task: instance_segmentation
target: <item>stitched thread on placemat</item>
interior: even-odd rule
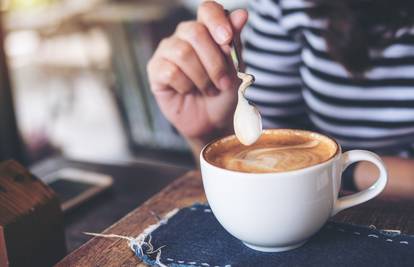
[[[230,267],[232,266],[228,264],[228,265],[221,266],[217,265],[210,265],[209,263],[203,262],[197,263],[199,262],[191,261],[177,260],[170,258],[166,258],[167,261],[171,263],[184,264],[192,265],[195,266],[218,267]]]
[[[398,230],[380,230],[378,231],[382,234],[386,236],[385,237],[384,239],[380,238],[380,236],[376,234],[368,234],[367,237],[372,238],[378,239],[387,242],[394,242],[394,240],[390,238],[390,234],[386,234],[388,233],[392,233],[392,236],[395,237],[400,235],[402,233]],[[355,235],[361,235],[361,233],[356,231],[351,232],[339,227],[335,227],[331,225],[326,225],[326,228],[329,229],[333,229],[338,231],[341,232],[351,233]],[[399,244],[408,245],[409,245],[409,242],[405,240],[400,240],[402,241],[398,241]],[[376,230],[376,227],[372,225],[370,225],[369,228],[369,230]]]

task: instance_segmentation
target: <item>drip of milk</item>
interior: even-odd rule
[[[246,99],[244,95],[247,88],[252,84],[254,80],[254,76],[244,73],[238,72],[238,76],[242,81],[242,82],[238,90],[238,101],[234,115],[234,121],[233,119],[235,135],[242,144],[246,145],[250,145],[257,141],[260,136],[262,132],[262,122],[260,114],[255,106],[251,105]]]

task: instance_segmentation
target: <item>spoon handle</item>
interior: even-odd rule
[[[231,49],[230,53],[232,61],[237,72],[240,72],[240,56],[238,52],[236,42],[234,37],[231,42]],[[226,14],[228,15],[230,14],[229,10],[225,9]]]
[[[240,56],[237,50],[236,45],[234,40],[232,40],[231,47],[231,57],[234,65],[237,72],[240,72],[239,61],[240,63]]]

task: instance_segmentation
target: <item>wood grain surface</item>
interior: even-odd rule
[[[46,185],[30,173],[21,165],[15,161],[10,160],[0,163],[0,266],[50,266],[60,260],[66,254],[63,223],[63,215],[56,194]]]
[[[136,236],[142,232],[146,227],[157,222],[156,218],[151,214],[151,211],[162,216],[172,209],[188,206],[196,202],[206,202],[201,179],[199,172],[191,171],[182,177],[176,180],[159,193],[146,202],[141,206],[131,212],[118,222],[107,229],[102,233],[111,234],[116,234],[128,236]],[[374,225],[378,228],[385,229],[401,230],[403,233],[414,234],[414,201],[392,200],[379,200],[375,199],[356,207],[341,212],[333,218],[334,221],[352,223],[366,225]],[[119,239],[110,239],[95,237],[85,244],[64,258],[57,266],[147,266],[138,260],[128,246],[127,241]]]
[[[128,236],[137,236],[149,225],[156,223],[157,219],[151,214],[151,211],[161,216],[175,208],[185,207],[196,202],[204,202],[206,201],[202,187],[200,176],[195,172],[190,172],[172,183],[159,193],[139,207],[131,212],[122,219],[104,231],[103,233],[111,233]],[[59,263],[55,266],[80,266],[84,267],[89,266],[146,266],[138,261],[129,247],[127,241],[120,239],[99,238],[94,238],[66,257]]]

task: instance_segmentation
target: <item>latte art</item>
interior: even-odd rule
[[[304,131],[290,130],[273,130],[271,131],[265,131],[256,143],[248,147],[241,145],[234,136],[223,139],[215,144],[213,143],[206,151],[206,158],[216,165],[223,168],[236,171],[260,173],[263,172],[280,172],[294,170],[303,168],[318,164],[327,160],[333,156],[337,149],[336,143],[324,136]]]
[[[297,145],[268,148],[257,148],[247,149],[236,154],[228,158],[223,164],[225,168],[229,169],[248,170],[253,171],[251,170],[274,172],[284,171],[290,167],[288,166],[295,166],[298,168],[309,166],[324,160],[318,154],[309,149],[316,147],[320,142],[317,140],[313,140],[306,143]]]

